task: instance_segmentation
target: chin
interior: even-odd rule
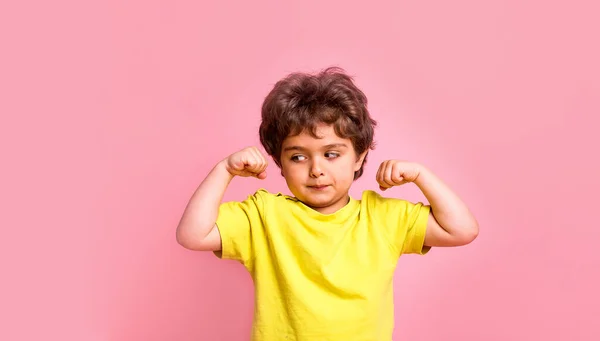
[[[302,201],[302,202],[311,207],[320,208],[327,207],[331,205],[331,204],[335,202],[335,199],[329,196],[320,198],[313,195],[302,195],[304,196],[298,198]]]
[[[325,208],[329,207],[334,203],[330,200],[324,201],[316,201],[306,200],[308,201],[304,201],[304,203],[311,207],[316,208]]]
[[[333,195],[308,195],[304,197],[302,201],[313,207],[321,208],[325,208],[334,205],[344,198]]]

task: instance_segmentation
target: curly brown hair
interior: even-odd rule
[[[375,148],[374,137],[374,129],[377,124],[370,116],[367,106],[367,97],[354,83],[353,78],[347,74],[341,67],[330,67],[315,74],[296,72],[291,74],[277,82],[262,104],[262,120],[259,130],[261,144],[279,167],[281,167],[281,150],[284,139],[289,136],[294,136],[307,130],[313,137],[317,138],[316,132],[318,124],[333,124],[335,133],[342,138],[350,139],[358,156],[364,152]],[[361,176],[367,157],[365,156],[362,167],[353,175],[355,180]]]

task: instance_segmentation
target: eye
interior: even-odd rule
[[[326,158],[335,158],[340,156],[340,154],[336,152],[328,152],[326,153],[325,154]]]
[[[306,159],[306,157],[302,155],[296,154],[297,155],[293,155],[291,158],[292,161],[297,162],[304,161],[302,160]]]

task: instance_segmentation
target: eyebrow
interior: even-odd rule
[[[322,149],[326,149],[343,148],[348,148],[348,146],[346,144],[342,143],[332,143],[334,144],[329,144],[322,147]],[[307,149],[306,148],[299,146],[290,146],[283,149],[283,152],[291,151],[295,150],[300,151],[304,151]]]

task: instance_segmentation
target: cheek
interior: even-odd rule
[[[301,177],[302,171],[302,166],[297,164],[289,165],[291,164],[287,164],[282,166],[282,171],[284,175],[288,181],[296,181]]]
[[[346,180],[353,181],[354,177],[355,168],[355,164],[354,160],[344,160],[344,162],[337,163],[334,167],[335,169],[335,174],[337,174],[337,177],[341,179]]]

